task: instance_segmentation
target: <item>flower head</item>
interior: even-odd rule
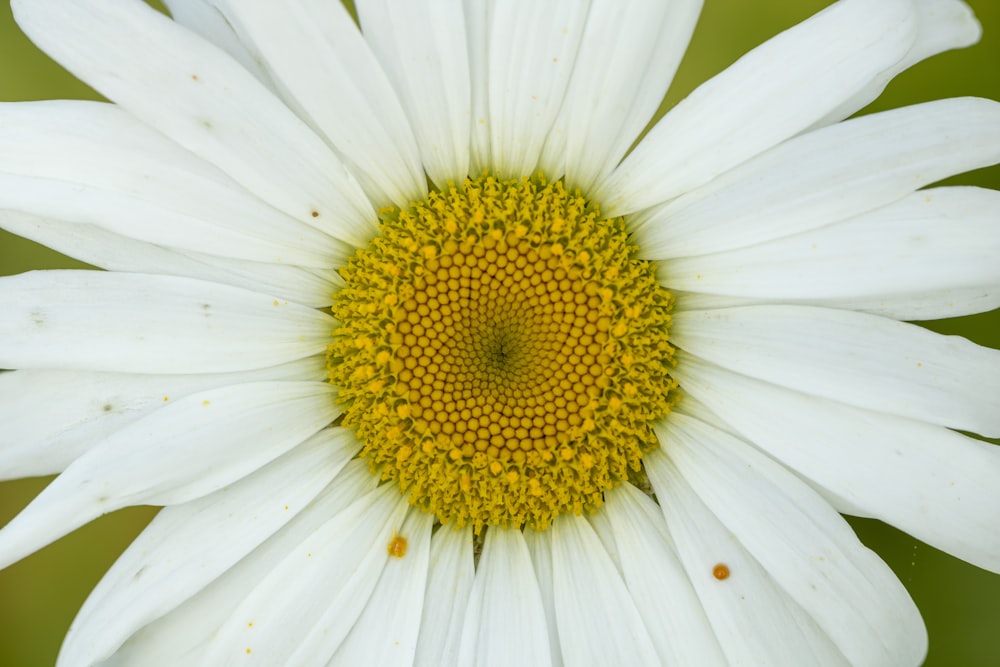
[[[957,431],[1000,436],[1000,352],[905,323],[991,310],[1000,304],[998,192],[972,187],[925,187],[951,175],[1000,162],[1000,104],[972,98],[946,100],[845,120],[876,97],[894,75],[925,57],[978,40],[979,24],[960,0],[843,0],[754,50],[678,104],[634,146],[672,79],[700,10],[699,1],[621,2],[358,3],[359,26],[337,2],[167,2],[172,19],[135,0],[14,0],[15,17],[34,42],[113,103],[51,102],[0,105],[0,225],[108,270],[35,272],[0,279],[0,367],[12,439],[0,456],[4,477],[61,473],[0,535],[0,566],[6,566],[103,513],[138,503],[165,506],[94,590],[66,638],[59,664],[675,664],[918,664],[928,644],[918,610],[889,568],[862,545],[838,512],[877,517],[978,566],[1000,573],[1000,449]]]

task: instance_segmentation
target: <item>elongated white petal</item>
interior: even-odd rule
[[[914,42],[901,60],[875,78],[861,91],[844,102],[816,124],[820,126],[839,121],[853,114],[878,97],[890,80],[900,73],[927,58],[948,50],[967,47],[979,41],[982,30],[972,11],[963,0],[915,0],[917,27]]]
[[[443,526],[432,537],[428,578],[414,664],[419,665],[447,667],[458,666],[462,627],[475,573],[474,566],[472,528],[455,529]]]
[[[866,515],[881,519],[934,546],[985,569],[1000,573],[1000,533],[994,529],[1000,522],[1000,487],[995,483],[1000,471],[1000,447],[976,440],[938,426],[866,410],[796,392],[727,371],[679,351],[674,376],[687,391],[707,404],[718,416],[740,432],[746,439],[820,486],[862,509]]]
[[[340,280],[339,275],[330,270],[317,271],[299,266],[248,261],[196,252],[171,249],[118,234],[94,225],[45,218],[13,211],[0,211],[0,227],[92,265],[112,271],[146,273],[186,277],[220,283],[264,293],[313,307],[329,307]]]
[[[551,528],[554,605],[563,658],[567,664],[609,664],[652,665],[658,662],[657,654],[643,621],[628,590],[593,530],[582,516],[564,515],[556,519]]]
[[[387,545],[402,524],[407,505],[405,499],[393,485],[386,485],[358,499],[327,522],[292,550],[253,590],[217,633],[205,663],[216,665],[243,664],[304,664],[329,659],[357,620],[375,587],[388,559]]]
[[[359,18],[366,40],[374,50],[398,94],[417,139],[424,168],[432,181],[441,189],[450,181],[460,183],[469,174],[471,109],[470,76],[462,0],[445,0],[429,3],[391,3],[387,0],[366,0],[357,4]]]
[[[563,666],[563,660],[556,617],[553,587],[553,569],[551,535],[546,531],[539,532],[527,527],[523,533],[528,549],[541,596],[546,618],[546,625],[548,633],[551,663],[552,667],[559,667]]]
[[[818,624],[853,665],[913,665],[922,660],[927,649],[922,620],[916,606],[890,568],[860,542],[843,518],[808,486],[778,464],[736,438],[689,417],[674,414],[656,431],[661,441],[670,443],[671,458],[682,475],[703,501],[774,579]]]
[[[487,532],[466,612],[458,665],[503,667],[509,665],[542,666],[550,665],[550,650],[544,609],[527,547],[522,533],[517,529],[490,528]]]
[[[335,428],[323,431],[256,472],[226,488],[190,502],[163,509],[115,563],[88,598],[74,622],[62,646],[60,664],[88,665],[108,657],[129,637],[150,621],[156,620],[199,591],[288,522],[311,501],[357,452],[357,442],[346,430]]]
[[[489,4],[480,0],[465,0],[463,4],[470,84],[471,109],[472,115],[470,123],[470,174],[476,176],[492,166],[490,140],[489,103],[489,61],[488,22]]]
[[[166,406],[112,434],[75,461],[0,532],[0,565],[5,567],[101,515],[129,505],[182,503],[206,495],[251,473],[303,441],[332,421],[338,414],[331,385],[319,382],[260,382],[218,388],[192,394]]]
[[[242,41],[221,10],[219,0],[162,0],[173,19],[177,22],[224,50],[237,61],[245,69],[250,72],[263,84],[273,91],[275,88],[274,83],[255,56]]]
[[[147,375],[127,373],[102,373],[54,370],[20,370],[0,374],[0,422],[5,426],[0,432],[0,480],[60,473],[75,459],[116,431],[167,404],[195,392],[249,382],[311,380],[323,380],[325,373],[325,358],[318,356],[263,369],[238,373],[183,375]]]
[[[545,2],[530,0],[515,0],[487,5],[486,25],[487,34],[487,64],[484,72],[472,66],[473,88],[477,85],[476,77],[485,75],[488,89],[487,101],[491,172],[503,178],[529,176],[536,169],[546,137],[561,107],[584,29],[590,3],[573,0],[552,0]],[[469,40],[476,39],[476,32],[469,31]]]
[[[729,663],[737,665],[848,665],[845,658],[805,611],[790,598],[742,545],[736,537],[699,498],[661,448],[644,456],[644,463],[678,553]],[[712,575],[718,565],[727,567],[728,576],[721,580]]]
[[[568,187],[589,191],[595,182],[611,172],[655,112],[674,75],[689,41],[702,4],[701,0],[674,0],[667,2],[593,0],[564,102],[546,141],[540,165],[549,179],[565,175]]]
[[[716,637],[674,548],[659,508],[653,500],[628,483],[606,492],[604,512],[607,516],[620,558],[624,579],[634,602],[645,623],[662,665],[726,665],[725,659]]]
[[[823,308],[779,305],[683,312],[673,315],[670,333],[672,343],[694,355],[734,371],[792,389],[865,408],[992,436],[1000,436],[1000,351],[978,346],[960,337],[939,335],[917,326],[868,314]]]
[[[155,373],[194,373],[238,371],[274,365],[325,351],[334,320],[319,311],[237,288],[185,278],[92,271],[42,271],[0,278],[0,336],[5,342],[0,354],[0,368],[55,368]]]
[[[204,661],[209,651],[219,651],[217,631],[247,597],[287,556],[325,524],[375,488],[378,479],[369,470],[366,462],[354,458],[315,499],[274,535],[195,595],[162,618],[146,626],[124,644],[108,662],[108,666],[158,664],[218,664]]]
[[[635,233],[644,257],[655,259],[701,255],[744,247],[811,230],[893,203],[920,187],[955,174],[1000,162],[1000,103],[976,98],[957,98],[926,103],[857,118],[791,139],[713,181],[649,213]]]
[[[229,55],[138,0],[15,0],[12,4],[16,20],[28,36],[59,63],[139,119],[224,171],[260,198],[289,215],[355,245],[363,245],[377,232],[374,213],[359,186],[321,139]]]
[[[218,2],[219,10],[255,57],[269,73],[281,97],[329,142],[361,182],[377,207],[392,203],[401,207],[426,196],[426,182],[413,134],[393,89],[350,15],[341,3],[318,0],[292,0],[281,3]]]
[[[602,202],[602,211],[613,216],[633,212],[667,200],[703,184],[761,152],[806,129],[867,86],[884,71],[902,59],[914,42],[917,23],[911,0],[886,0],[875,4],[867,0],[844,0],[764,43],[699,88],[664,117],[614,173],[599,186],[594,198]]]
[[[876,297],[833,299],[784,299],[750,298],[697,293],[674,292],[675,300],[674,312],[782,303],[816,305],[862,311],[885,316],[898,320],[920,321],[956,317],[986,312],[1000,307],[1000,286],[994,288],[983,286],[939,289],[926,292],[910,292],[892,295],[885,299]]]
[[[688,393],[681,391],[681,400],[673,406],[672,412],[692,417],[707,424],[718,430],[738,438],[744,438],[739,432],[720,418],[703,402]],[[837,510],[842,513],[865,518],[872,518],[865,511],[808,479],[800,476],[802,480],[808,484]]]
[[[1000,264],[995,260],[1000,252],[1000,192],[972,187],[948,187],[918,191],[891,205],[821,229],[736,250],[697,257],[684,257],[661,263],[658,276],[662,284],[694,293],[678,299],[677,310],[713,308],[757,302],[801,303],[864,310],[898,319],[936,319],[985,311],[1000,306]]]
[[[608,512],[599,511],[584,515],[597,535],[601,542],[603,548],[614,564],[620,576],[624,577],[624,572],[622,567],[622,563],[614,530]]]
[[[324,233],[277,210],[252,195],[225,174],[141,123],[115,105],[82,101],[49,101],[0,105],[0,207],[76,223],[89,223],[128,237],[173,248],[247,260],[326,267],[343,263],[352,250]]]
[[[334,666],[352,667],[363,664],[409,667],[414,664],[418,633],[423,622],[422,616],[430,555],[431,530],[434,522],[434,516],[411,506],[396,538],[406,539],[405,553],[401,556],[390,557],[367,604],[346,638],[328,664]],[[299,652],[306,662],[322,655],[305,649]]]

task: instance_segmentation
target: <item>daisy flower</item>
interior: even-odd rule
[[[0,534],[0,567],[13,563],[101,515],[132,504],[164,506],[91,593],[64,640],[59,665],[502,665],[919,664],[928,642],[919,611],[889,567],[861,543],[839,513],[878,518],[981,568],[1000,573],[1000,448],[962,433],[1000,436],[1000,352],[906,323],[983,312],[1000,306],[1000,193],[973,187],[926,187],[949,176],[1000,162],[1000,104],[980,98],[948,99],[845,120],[874,99],[893,76],[926,57],[977,41],[980,25],[960,0],[843,0],[755,49],[679,103],[634,146],[675,73],[700,11],[700,1],[358,2],[358,22],[336,1],[166,0],[172,19],[135,0],[13,0],[15,19],[35,44],[113,103],[54,101],[0,105],[0,226],[108,271],[39,271],[0,279],[0,352],[2,412],[0,471],[5,479],[60,473]]]

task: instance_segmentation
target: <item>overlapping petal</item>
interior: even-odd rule
[[[905,589],[886,564],[860,542],[844,519],[808,486],[783,467],[741,441],[698,420],[676,414],[657,431],[661,441],[670,443],[670,458],[688,485],[794,602],[804,610],[852,665],[917,664],[926,653],[926,640],[920,615]],[[731,570],[732,578],[741,574]]]
[[[672,341],[689,353],[726,368],[788,388],[872,410],[992,436],[1000,436],[1000,351],[976,345],[961,337],[939,335],[917,326],[863,313],[802,306],[751,306],[674,314],[671,332]]]
[[[151,373],[202,373],[239,371],[265,367],[324,352],[334,320],[322,312],[247,290],[192,279],[154,275],[84,271],[45,271],[0,278],[0,332],[5,342],[0,354],[0,368],[43,368]]]
[[[869,86],[885,71],[903,59],[915,41],[918,21],[911,0],[886,0],[875,4],[867,0],[843,0],[763,44],[700,87],[665,116],[610,177],[599,184],[594,194],[606,214],[619,215],[634,212],[673,198],[703,184],[756,155],[805,130]]]
[[[479,561],[466,612],[458,664],[500,667],[513,664],[531,666],[551,665],[549,642],[544,610],[538,584],[533,571],[531,560],[523,535],[519,530],[494,529],[487,531],[483,551]]]
[[[330,423],[340,412],[333,400],[334,387],[322,382],[258,382],[223,387],[190,394],[115,432],[79,458],[0,531],[0,564],[4,567],[99,516],[130,505],[183,503],[203,496],[245,476],[288,451]]]
[[[423,167],[429,179],[441,190],[450,182],[461,183],[469,174],[472,112],[471,81],[463,7],[460,0],[430,3],[391,3],[386,0],[366,0],[357,4],[359,18],[365,37],[391,80],[415,134]]]
[[[60,473],[72,462],[111,434],[167,404],[193,393],[221,387],[253,382],[288,381],[323,378],[325,369],[324,357],[311,357],[272,367],[235,373],[176,375],[154,375],[58,370],[19,370],[0,374],[0,422],[5,426],[0,433],[0,480]]]
[[[994,529],[1000,520],[1000,447],[968,437],[945,428],[811,396],[744,376],[679,352],[676,376],[687,391],[707,404],[713,412],[753,444],[813,482],[861,509],[865,515],[883,520],[928,543],[985,569],[1000,573],[1000,534]]]
[[[363,187],[376,208],[389,204],[403,206],[427,196],[426,182],[412,131],[395,92],[372,52],[369,41],[362,38],[355,23],[342,4],[317,0],[295,0],[280,3],[223,1],[213,3],[242,43],[269,76],[282,100],[331,145]]]
[[[995,260],[1000,248],[1000,192],[972,187],[952,187],[918,191],[889,206],[820,229],[735,250],[694,257],[683,257],[662,263],[657,276],[664,285],[692,293],[678,299],[677,310],[713,308],[750,303],[801,303],[867,311],[902,320],[933,319],[978,313],[1000,306],[1000,266]]]
[[[266,202],[290,216],[356,245],[365,244],[376,232],[374,211],[358,184],[322,140],[250,73],[223,51],[138,0],[15,0],[12,5],[18,25],[50,56],[128,112],[216,166]]]
[[[300,512],[335,477],[358,449],[358,443],[348,431],[335,428],[324,430],[260,470],[219,491],[190,502],[164,508],[115,563],[88,598],[71,627],[61,649],[63,663],[92,664],[110,656],[130,636],[206,587]]]
[[[327,269],[318,270],[287,264],[276,264],[236,259],[193,251],[179,251],[118,234],[92,224],[62,221],[8,210],[0,212],[0,228],[47,246],[68,256],[110,271],[187,277],[239,287],[315,307],[328,307],[332,302],[333,294],[342,283],[339,275]]]
[[[69,100],[0,105],[0,209],[8,209],[63,221],[94,225],[126,237],[184,251],[193,251],[223,257],[276,264],[284,263],[323,268],[343,263],[350,254],[350,248],[326,234],[267,205],[217,169],[141,123],[115,105]]]
[[[761,243],[828,225],[896,202],[921,187],[952,175],[1000,162],[1000,103],[978,98],[955,98],[911,106],[857,118],[794,138],[737,167],[716,180],[644,215],[635,233],[643,255],[649,259],[661,260],[716,253]]]
[[[564,177],[568,186],[586,191],[613,170],[655,112],[672,79],[691,36],[701,8],[702,0],[673,0],[666,2],[595,0],[591,4],[579,50],[562,107],[547,137],[540,165],[548,178]]]
[[[260,664],[290,663],[297,664],[329,660],[350,632],[374,590],[389,558],[386,545],[401,528],[408,504],[393,485],[385,485],[359,498],[323,524],[286,554],[252,590],[217,632],[205,658],[206,664],[220,665],[245,664],[250,661]]]

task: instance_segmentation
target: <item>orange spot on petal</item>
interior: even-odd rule
[[[722,581],[728,579],[730,575],[730,570],[728,566],[722,563],[720,563],[714,566],[712,573],[714,577],[718,580]]]
[[[397,558],[403,558],[406,553],[408,544],[406,539],[398,534],[394,534],[393,538],[388,542],[387,551],[390,556]]]

